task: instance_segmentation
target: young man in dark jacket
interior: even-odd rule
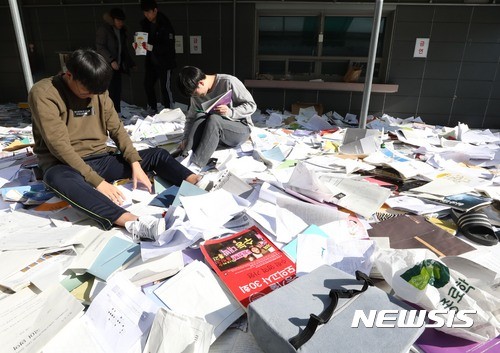
[[[113,75],[108,88],[110,98],[112,99],[115,108],[120,116],[121,111],[120,107],[122,79],[121,74],[124,73],[129,74],[130,70],[135,64],[130,56],[126,30],[124,23],[125,19],[125,14],[121,8],[113,8],[103,16],[105,23],[100,26],[96,33],[96,46],[97,52],[103,56],[113,69]]]
[[[157,4],[155,0],[141,0],[141,8],[145,17],[141,22],[142,31],[148,32],[147,53],[145,64],[145,77],[144,84],[148,102],[152,114],[157,112],[157,101],[155,91],[155,85],[158,79],[160,80],[162,103],[165,108],[172,108],[174,102],[171,89],[171,70],[176,67],[175,54],[175,32],[168,18],[158,10]]]

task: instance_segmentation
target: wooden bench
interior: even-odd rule
[[[329,82],[313,81],[300,81],[278,80],[262,80],[248,79],[243,82],[247,88],[265,88],[288,89],[306,90],[339,91],[359,92],[363,92],[364,88],[364,83]],[[399,85],[397,84],[372,84],[371,93],[395,93],[398,91]]]

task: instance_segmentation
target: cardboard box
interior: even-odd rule
[[[291,109],[291,113],[296,115],[300,113],[299,112],[300,108],[305,108],[309,107],[314,106],[315,110],[316,110],[317,114],[321,116],[323,113],[323,108],[322,104],[318,103],[313,103],[299,102],[295,102],[297,103],[293,103]]]

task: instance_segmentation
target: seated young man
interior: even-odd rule
[[[219,145],[230,147],[235,147],[246,141],[250,135],[250,129],[249,125],[253,125],[251,118],[256,109],[256,105],[251,94],[239,79],[233,76],[225,74],[216,74],[210,75],[203,73],[198,67],[186,66],[180,71],[177,83],[181,93],[187,97],[191,97],[189,109],[187,115],[183,139],[179,147],[185,156],[191,150],[193,150],[191,162],[202,168],[207,164],[210,158]],[[204,112],[202,104],[231,90],[232,90],[231,103],[216,106],[213,112]]]
[[[124,201],[124,194],[111,183],[117,179],[132,178],[134,188],[140,183],[151,192],[153,187],[146,172],[154,172],[162,178],[176,185],[180,185],[183,180],[195,184],[199,177],[176,161],[165,149],[155,148],[139,151],[135,149],[106,91],[112,76],[112,69],[101,55],[90,49],[73,51],[66,64],[68,70],[63,73],[37,82],[30,91],[28,99],[32,114],[33,133],[35,142],[34,151],[38,158],[44,181],[58,196],[85,213],[107,230],[115,226],[126,227],[136,241],[140,238],[154,239],[165,230],[165,220],[149,216],[140,218],[121,207]],[[107,146],[108,135],[115,142],[117,149]]]

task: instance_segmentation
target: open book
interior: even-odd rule
[[[202,108],[202,112],[209,114],[214,113],[214,109],[218,106],[223,105],[228,105],[231,103],[232,99],[232,90],[230,89],[225,93],[209,100],[201,104]]]

